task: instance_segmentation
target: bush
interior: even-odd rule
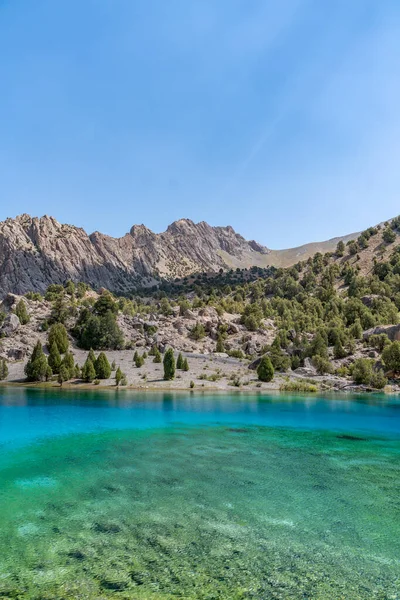
[[[382,359],[387,369],[387,370],[391,371],[395,374],[400,373],[400,341],[396,341],[385,347],[382,354]]]
[[[200,340],[205,337],[206,333],[205,330],[204,325],[198,322],[191,330],[190,333],[190,337],[195,340]]]
[[[394,231],[389,227],[387,227],[383,232],[382,237],[386,244],[387,243],[393,243],[396,239],[396,235]]]
[[[156,347],[154,351],[154,356],[153,363],[161,363],[162,361],[162,357],[160,352],[157,347]]]
[[[120,367],[118,367],[115,374],[116,386],[119,386],[124,376],[123,372],[121,371]]]
[[[378,352],[382,352],[385,348],[385,347],[390,345],[390,341],[387,335],[383,333],[384,334],[374,334],[370,336],[369,341],[369,345],[376,349]]]
[[[388,381],[384,374],[383,370],[378,370],[380,371],[373,372],[370,383],[371,386],[376,389],[382,389],[387,385]]]
[[[280,387],[280,391],[291,392],[304,392],[315,393],[318,391],[318,387],[314,384],[311,384],[307,382],[299,381],[293,381],[284,383]]]
[[[263,356],[259,364],[257,369],[258,379],[264,382],[269,382],[273,380],[274,374],[274,368],[270,359],[268,356]]]
[[[175,360],[173,351],[170,347],[165,353],[163,362],[164,368],[164,380],[173,380],[175,376]]]
[[[16,308],[15,313],[18,317],[21,324],[23,325],[27,324],[30,320],[30,317],[27,311],[26,305],[24,301],[21,299],[17,305]]]
[[[332,373],[333,371],[332,365],[328,359],[320,356],[316,355],[312,357],[312,362],[316,369],[319,375],[323,375],[328,373]]]
[[[66,329],[64,325],[60,323],[54,323],[51,327],[48,333],[48,344],[49,348],[55,343],[57,346],[60,353],[63,354],[68,351],[69,343]]]
[[[186,372],[189,371],[189,364],[187,359],[186,357],[183,361],[182,370]]]
[[[352,371],[352,375],[354,383],[359,384],[370,385],[373,374],[373,365],[372,361],[368,359],[360,358],[355,361],[353,367]]]

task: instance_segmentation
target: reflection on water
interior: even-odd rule
[[[2,388],[0,394],[0,598],[61,598],[204,599],[275,598],[302,599],[388,599],[400,596],[400,414],[398,400],[385,397],[308,398],[179,394],[139,394],[91,391],[80,393]]]

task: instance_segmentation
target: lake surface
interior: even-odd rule
[[[176,599],[271,599],[394,600],[400,598],[400,400],[383,395],[334,397],[256,396],[244,394],[136,393],[127,390],[78,392],[3,387],[0,392],[0,598],[61,599],[73,598]]]

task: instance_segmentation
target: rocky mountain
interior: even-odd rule
[[[0,296],[4,297],[8,292],[22,294],[32,290],[43,291],[52,283],[62,283],[68,280],[88,282],[93,288],[105,287],[116,292],[128,291],[140,285],[152,285],[157,277],[175,278],[201,271],[216,271],[229,268],[276,265],[287,266],[307,257],[316,251],[312,244],[295,250],[272,251],[254,241],[247,241],[230,227],[212,227],[204,222],[197,223],[184,219],[172,223],[164,233],[156,234],[143,225],[134,225],[129,233],[118,239],[96,232],[89,235],[81,228],[60,223],[52,217],[46,216],[39,218],[24,214],[13,219],[9,218],[0,223]],[[324,251],[334,250],[338,239],[323,243]]]

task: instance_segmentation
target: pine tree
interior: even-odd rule
[[[144,358],[138,354],[137,355],[135,360],[135,364],[137,368],[140,368],[144,363]]]
[[[187,359],[186,357],[183,361],[183,365],[182,367],[183,371],[189,371],[189,364]]]
[[[81,376],[81,368],[80,368],[78,363],[76,363],[75,366],[75,371],[74,375],[76,379],[79,379]]]
[[[70,377],[69,376],[70,374],[68,368],[63,364],[62,364],[59,371],[58,378],[58,382],[62,388],[62,384],[66,381],[68,381]]]
[[[104,352],[100,352],[100,353],[96,361],[95,367],[96,373],[97,378],[102,379],[106,379],[110,378],[111,374],[111,367],[107,358]]]
[[[170,347],[165,353],[163,362],[164,368],[164,380],[173,380],[175,376],[175,360],[173,351]]]
[[[63,354],[68,351],[69,343],[67,333],[65,326],[61,323],[56,323],[51,326],[48,335],[48,346],[51,347],[54,342],[57,344],[58,349],[61,354]]]
[[[182,370],[183,366],[183,358],[181,353],[179,353],[176,364],[176,368],[180,370]]]
[[[274,370],[273,366],[269,357],[264,355],[261,359],[257,369],[258,379],[264,382],[268,382],[272,380],[274,376]]]
[[[70,379],[74,377],[75,371],[74,358],[72,352],[67,352],[64,357],[62,361],[61,366],[63,366],[67,369],[68,373],[68,379]]]
[[[96,371],[94,366],[93,363],[89,357],[86,360],[82,369],[82,379],[87,382],[90,382],[94,380],[96,376]]]
[[[136,363],[138,356],[139,356],[137,351],[136,349],[133,357],[133,362]]]
[[[35,346],[32,353],[30,358],[27,363],[25,367],[25,372],[28,381],[42,381],[46,379],[48,365],[46,357],[45,357],[41,343],[38,341]]]
[[[59,350],[57,345],[55,341],[54,340],[50,347],[48,359],[48,363],[51,368],[53,373],[58,373],[62,362]]]
[[[88,355],[88,357],[95,366],[96,361],[96,357],[94,352],[92,348],[90,348]]]
[[[8,367],[6,359],[1,359],[0,362],[0,380],[4,380],[7,378],[8,374]]]
[[[145,351],[144,350],[142,357],[144,359],[146,359],[148,356],[147,352]]]
[[[116,371],[115,378],[116,382],[116,386],[119,386],[121,381],[123,377],[123,374],[119,366]]]
[[[30,317],[27,311],[26,305],[24,301],[21,299],[17,305],[16,308],[15,312],[18,317],[21,324],[23,325],[27,324],[30,320]]]

